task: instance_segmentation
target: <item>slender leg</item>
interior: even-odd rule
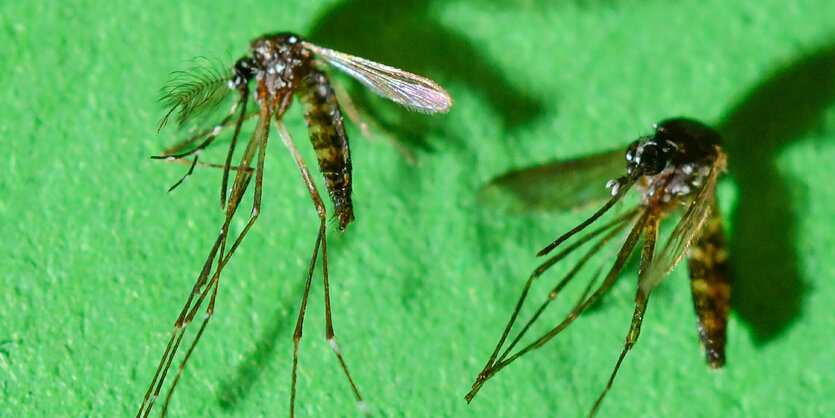
[[[302,337],[304,319],[315,262],[318,256],[318,250],[321,242],[323,257],[323,270],[325,290],[326,318],[326,337],[334,350],[351,385],[361,409],[367,414],[365,405],[359,392],[351,377],[335,341],[330,313],[330,305],[328,288],[326,242],[326,214],[325,207],[317,190],[307,166],[293,140],[280,118],[276,123],[281,137],[292,156],[304,180],[320,218],[320,225],[315,244],[313,255],[306,280],[305,289],[293,338],[294,345],[291,388],[290,417],[294,416],[294,410],[296,389],[299,344]]]
[[[475,382],[471,391],[464,397],[470,402],[483,385],[483,384],[502,369],[526,353],[542,346],[565,329],[585,310],[611,288],[636,245],[644,230],[648,217],[647,211],[643,210],[632,228],[623,245],[618,252],[616,259],[603,281],[594,293],[580,303],[566,316],[564,320],[551,330],[536,340],[512,355],[507,351],[493,364],[480,373]]]
[[[540,251],[536,256],[544,256],[565,241],[578,232],[586,228],[604,214],[619,201],[621,200],[626,193],[642,174],[637,170],[627,177],[622,177],[614,181],[613,190],[614,196],[602,206],[599,210],[586,220],[568,232],[564,234]]]
[[[650,294],[639,287],[637,292],[635,301],[636,305],[632,320],[625,340],[624,347],[618,359],[606,386],[598,398],[590,412],[589,417],[594,416],[602,402],[605,396],[611,388],[617,373],[628,351],[630,351],[640,335],[640,330],[647,306],[648,299]],[[641,258],[641,266],[639,276],[645,276],[652,265],[654,256],[660,218],[659,214],[652,212],[646,224],[646,229],[644,235]]]
[[[228,183],[229,171],[231,167],[231,161],[240,131],[242,124],[246,117],[247,97],[249,91],[247,85],[241,86],[243,102],[242,105],[241,116],[236,122],[234,134],[231,140],[228,148],[227,155],[224,165],[220,196],[221,208],[225,207],[226,196]],[[255,186],[259,186],[258,181]],[[260,187],[256,188],[260,191]]]
[[[551,257],[543,263],[530,275],[526,284],[508,323],[495,349],[483,370],[482,374],[490,370],[497,359],[498,355],[515,323],[534,280],[538,278],[549,268],[581,246],[605,231],[614,227],[614,231],[606,236],[615,234],[620,231],[630,216],[634,215],[635,210],[630,212],[587,234],[579,240],[559,253]],[[499,359],[500,363],[514,347],[544,310],[548,303],[554,299],[562,288],[566,285],[579,269],[597,249],[609,240],[605,238],[597,243],[575,267],[575,268],[560,281],[540,308],[531,318],[504,351]]]
[[[546,299],[507,348],[499,359],[500,362],[505,359],[547,307],[558,295],[561,291],[577,274],[590,259],[596,254],[612,239],[621,233],[638,212],[638,206],[603,227],[585,236],[580,240],[543,264],[534,272],[535,278],[544,273],[546,269],[574,250],[578,246],[596,236],[601,232],[608,231],[602,238],[598,240],[590,250],[586,252],[583,256],[565,276],[552,290]],[[580,298],[572,310],[581,305],[590,291],[597,275],[593,275]]]
[[[182,141],[165,149],[162,154],[163,158],[167,156],[172,155],[179,152],[183,149],[192,145],[202,138],[203,138],[215,131],[219,126],[221,130],[223,130],[237,123],[230,120],[224,119],[225,123],[222,122],[210,128],[194,133]],[[260,113],[257,111],[253,111],[243,116],[244,121],[252,119]]]
[[[204,331],[209,320],[213,314],[219,280],[220,272],[219,270],[213,275],[212,279],[201,294],[194,307],[187,317],[185,323],[188,324],[192,322],[209,291],[212,291],[210,300],[206,310],[205,316],[196,336],[186,353],[177,370],[177,373],[167,394],[165,400],[161,414],[163,418],[166,414],[171,398],[178,383],[185,367]],[[166,370],[170,365],[172,359],[173,361],[173,352],[166,366]],[[180,341],[179,339],[174,349],[175,353]],[[162,381],[157,389],[161,388]]]
[[[209,290],[213,290],[207,307],[205,316],[198,332],[178,368],[178,372],[166,397],[161,415],[165,416],[172,396],[184,369],[203,333],[210,319],[213,315],[219,280],[222,270],[230,260],[232,255],[252,226],[257,218],[260,210],[260,199],[257,199],[253,207],[252,214],[248,223],[236,239],[229,252],[224,255],[228,234],[224,236],[220,246],[220,257],[218,257],[218,264],[211,280],[197,301],[192,311],[186,319],[186,323],[190,323],[196,315],[198,309],[202,304]],[[263,150],[266,145],[266,136],[261,143],[259,155],[259,162],[256,168],[256,173],[263,170],[263,160],[260,156],[263,155]],[[223,228],[227,230],[238,203],[230,203],[229,207],[234,209],[226,215],[228,216]],[[238,189],[243,191],[234,197],[240,200],[252,176],[247,174],[244,178],[244,185]],[[260,189],[256,183],[256,195],[260,195]]]
[[[190,177],[199,158],[199,154],[215,140],[223,129],[229,125],[239,106],[243,107],[242,108],[240,117],[236,119],[236,131],[232,141],[234,143],[239,133],[241,124],[245,117],[247,98],[248,100],[248,88],[244,85],[239,90],[239,98],[231,108],[228,114],[216,125],[212,129],[201,132],[188,138],[184,141],[170,148],[162,156],[152,156],[153,159],[162,159],[171,160],[180,159],[190,155],[194,155],[193,161],[187,173],[177,181],[174,185],[169,188],[169,192],[173,190]],[[184,152],[174,154],[170,154],[169,150],[174,149],[179,150],[195,142],[199,139],[205,137],[205,139],[199,145],[192,149]]]
[[[225,238],[225,231],[221,231],[220,235],[216,241],[192,290],[178,318],[175,322],[171,337],[163,354],[151,383],[148,388],[139,411],[138,410],[137,417],[147,417],[149,414],[158,396],[174,355],[183,337],[186,328],[191,319],[187,320],[189,313],[192,309],[192,304],[195,297],[204,293],[200,290],[204,285],[209,274],[215,257],[220,247],[221,243]]]
[[[269,123],[271,116],[267,106],[262,106],[258,127],[250,140],[239,165],[242,169],[238,170],[226,211],[226,218],[219,236],[210,253],[174,327],[171,338],[136,417],[147,417],[159,395],[166,376],[187,327],[193,319],[208,294],[209,290],[213,289],[211,300],[201,327],[178,370],[178,375],[167,396],[163,412],[164,413],[180,375],[213,312],[217,286],[221,271],[256,219],[260,208],[261,186],[260,182],[263,169],[263,151],[266,145]],[[255,172],[256,180],[255,201],[250,221],[238,237],[227,255],[223,254],[228,234],[229,226],[252,176],[251,163],[256,150],[261,150]],[[217,268],[208,285],[207,281],[212,270],[212,265],[219,251],[221,255]]]
[[[320,225],[320,229],[316,239],[314,249],[305,283],[305,287],[299,314],[293,336],[294,349],[293,354],[291,385],[290,416],[294,417],[294,409],[296,389],[298,357],[298,349],[302,334],[303,323],[306,310],[315,262],[318,257],[318,254],[324,231]]]
[[[199,167],[213,168],[218,169],[223,169],[227,168],[225,165],[213,163],[208,163],[200,161],[194,164]],[[167,161],[171,163],[186,164],[191,165],[192,161],[187,160],[183,159],[175,159],[173,160]],[[235,165],[228,166],[229,170],[234,171],[239,170],[239,166]],[[243,169],[253,173],[254,169],[250,167]]]
[[[333,328],[329,291],[329,287],[327,263],[327,248],[324,236],[325,231],[323,229],[319,234],[323,237],[322,242],[323,266],[324,299],[325,305],[326,335],[326,339],[337,357],[354,393],[355,397],[362,412],[368,417],[369,411],[357,387],[350,374],[336,341],[336,337]]]
[[[167,410],[171,397],[188,360],[202,335],[205,328],[214,311],[217,289],[221,272],[256,220],[260,212],[264,158],[268,135],[268,129],[264,128],[259,121],[259,126],[250,142],[241,164],[248,166],[251,162],[252,154],[251,150],[258,148],[258,158],[255,171],[256,181],[253,206],[249,221],[228,251],[224,256],[227,234],[221,242],[220,253],[217,267],[211,281],[197,302],[194,309],[187,319],[189,323],[196,314],[197,310],[204,300],[209,288],[213,289],[208,307],[200,329],[188,350],[178,369],[178,373],[166,398],[162,413],[163,417]],[[227,209],[227,216],[223,229],[227,231],[232,218],[235,213],[251,179],[250,171],[239,170],[239,173],[246,173],[237,177],[233,190],[237,191],[231,196]],[[264,115],[265,125],[269,123],[270,115]]]

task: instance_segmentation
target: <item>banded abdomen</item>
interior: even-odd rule
[[[718,206],[714,200],[701,232],[688,249],[687,256],[694,306],[697,314],[700,338],[705,350],[707,363],[714,368],[722,367],[725,363],[726,332],[730,300],[730,289],[725,242]]]
[[[332,87],[324,72],[314,70],[303,78],[298,94],[301,101],[312,144],[316,152],[317,159],[329,194],[334,205],[335,215],[339,220],[340,230],[344,231],[345,227],[354,219],[351,197],[352,188],[350,151],[341,113]]]

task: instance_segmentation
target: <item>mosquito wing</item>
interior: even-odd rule
[[[479,191],[479,201],[495,209],[511,213],[579,210],[599,204],[611,197],[611,191],[605,187],[607,181],[623,175],[626,164],[623,150],[614,150],[583,158],[566,161],[560,161],[513,171],[492,180]]]
[[[685,251],[693,240],[698,236],[708,217],[715,198],[715,188],[719,174],[725,170],[726,162],[726,155],[720,151],[708,175],[691,204],[671,234],[660,253],[649,268],[647,275],[639,279],[639,287],[647,294],[659,283],[661,279],[671,271],[684,255]]]
[[[307,49],[322,57],[325,61],[341,70],[362,83],[378,94],[412,110],[424,113],[446,113],[452,105],[452,99],[446,91],[430,79],[366,59],[321,47],[304,41],[303,46]]]

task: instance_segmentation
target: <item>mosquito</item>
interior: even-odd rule
[[[545,344],[569,326],[573,321],[612,287],[628,259],[640,242],[640,263],[634,313],[625,339],[624,347],[615,365],[607,384],[588,414],[593,417],[613,383],[616,375],[626,355],[637,341],[650,293],[683,257],[687,257],[693,299],[701,342],[705,350],[707,364],[716,369],[725,364],[725,344],[730,292],[723,231],[715,193],[717,179],[726,167],[726,156],[721,147],[720,134],[703,123],[687,118],[666,119],[655,125],[655,134],[634,140],[625,151],[626,174],[607,183],[612,196],[592,216],[555,240],[536,255],[544,256],[559,248],[557,252],[536,268],[529,277],[507,325],[495,349],[465,398],[470,403],[485,382],[518,358]],[[563,320],[531,343],[518,348],[522,339],[548,306],[581,270],[587,262],[610,242],[617,241],[620,236],[623,240],[612,265],[604,277],[599,270],[590,276],[580,297]],[[584,245],[590,246],[554,287],[510,342],[506,344],[534,281],[550,268]],[[640,203],[604,223],[598,220],[634,187],[640,195]],[[660,220],[682,209],[684,213],[659,253],[656,249]],[[523,176],[511,174],[500,179],[499,184],[520,180]],[[599,165],[606,154],[593,157]],[[622,234],[631,226],[625,240]],[[594,223],[602,224],[592,229]]]
[[[282,120],[295,95],[299,98],[317,160],[341,231],[354,220],[352,201],[352,168],[348,140],[334,90],[324,70],[325,63],[338,68],[380,95],[415,111],[426,113],[445,113],[451,108],[452,100],[445,90],[429,79],[392,67],[315,45],[292,33],[278,33],[261,36],[249,43],[249,54],[237,60],[232,68],[224,71],[198,67],[182,72],[166,90],[162,102],[171,108],[161,121],[160,128],[173,116],[180,125],[213,108],[232,95],[236,100],[226,116],[211,128],[197,133],[170,148],[162,155],[154,158],[178,161],[192,156],[189,170],[172,188],[176,187],[192,174],[201,152],[215,140],[223,129],[235,126],[222,169],[221,206],[225,213],[225,220],[180,314],[175,322],[171,336],[136,416],[148,416],[160,393],[167,374],[187,328],[208,298],[202,323],[179,366],[161,411],[164,416],[183,370],[213,313],[221,272],[260,214],[265,153],[272,118],[284,145],[288,148],[303,179],[320,220],[294,334],[290,405],[290,417],[294,414],[299,346],[314,267],[321,248],[326,330],[326,338],[337,358],[362,412],[369,413],[337,344],[331,318],[326,237],[326,209],[306,164]],[[252,210],[245,226],[229,246],[230,224],[254,176],[255,181]],[[237,165],[232,166],[232,159],[243,122],[250,117],[257,117],[257,124]],[[247,103],[252,92],[257,112],[247,113]],[[227,188],[232,170],[235,174],[228,196]]]

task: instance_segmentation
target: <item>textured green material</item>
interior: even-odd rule
[[[5,2],[0,13],[0,163],[5,169],[0,182],[0,416],[128,416],[136,412],[175,319],[222,221],[218,201],[220,171],[204,168],[171,195],[164,192],[186,169],[147,158],[183,136],[174,129],[154,131],[163,112],[154,100],[169,74],[197,55],[237,58],[251,38],[269,31],[293,30],[323,45],[418,72],[446,86],[457,101],[450,114],[441,117],[415,116],[373,98],[369,108],[419,159],[413,166],[387,141],[368,142],[351,123],[357,221],[342,235],[330,230],[330,269],[335,325],[343,353],[374,416],[578,416],[588,411],[608,377],[627,329],[635,283],[634,265],[604,302],[551,343],[502,371],[468,406],[462,399],[493,347],[541,247],[588,215],[568,212],[507,215],[476,203],[479,187],[511,169],[623,147],[661,119],[682,114],[717,124],[728,134],[729,175],[719,189],[730,235],[736,287],[729,329],[728,366],[718,374],[707,371],[700,351],[685,272],[678,268],[653,295],[641,335],[601,409],[601,416],[830,416],[835,414],[835,315],[835,185],[835,6],[831,0],[685,1],[411,1],[368,0],[339,2],[233,1],[202,8],[195,2],[70,2],[59,7],[48,2]],[[217,310],[175,394],[170,416],[283,416],[288,410],[292,331],[318,220],[292,162],[274,132],[267,155],[262,216],[221,279]],[[301,351],[297,407],[298,416],[359,416],[355,401],[324,338],[320,281],[314,284]],[[306,156],[312,157],[297,104],[285,119]],[[221,144],[206,154],[206,161],[221,162],[225,149]],[[366,97],[351,85],[359,104]]]

